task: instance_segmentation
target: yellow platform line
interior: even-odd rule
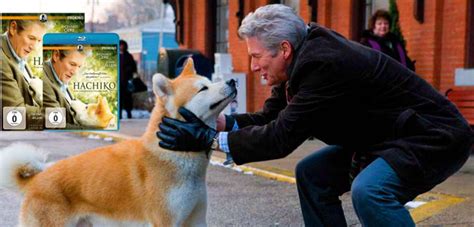
[[[465,201],[467,198],[456,197],[456,196],[438,193],[431,192],[427,192],[417,197],[415,201],[422,201],[426,198],[430,198],[431,201],[428,201],[427,203],[420,206],[410,211],[410,213],[415,222],[416,223],[420,222],[426,219],[439,213],[447,208]]]
[[[295,184],[296,182],[295,178],[293,177],[291,172],[286,170],[282,170],[277,168],[271,167],[267,168],[263,166],[256,167],[245,165],[240,165],[236,168],[240,168],[243,172],[251,172],[255,175],[275,180],[288,183]],[[80,135],[86,137],[90,135],[96,135],[102,138],[110,137],[115,141],[119,142],[125,140],[132,139],[136,139],[139,137],[127,136],[119,133],[111,132],[74,132]],[[211,158],[211,160],[216,162],[223,163],[225,160],[214,155]]]
[[[290,176],[286,176],[286,175],[273,172],[262,169],[256,168],[251,166],[243,165],[239,165],[232,168],[238,168],[245,172],[251,172],[255,175],[275,180],[288,183],[295,184],[296,182],[295,178]],[[222,163],[226,160],[223,159],[218,157],[213,156],[212,155],[211,160],[217,162]]]

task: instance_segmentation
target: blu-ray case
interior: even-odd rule
[[[43,95],[45,114],[45,129],[58,130],[119,130],[119,120],[118,116],[119,106],[119,40],[118,35],[110,33],[74,33],[72,34],[45,34],[43,45],[43,71],[44,90]]]

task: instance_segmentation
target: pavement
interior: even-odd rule
[[[420,226],[474,226],[474,155],[471,155],[467,162],[460,171],[452,176],[447,180],[430,191],[417,197],[415,200],[406,205],[415,221]],[[292,184],[295,184],[294,173],[295,167],[299,160],[326,145],[318,140],[308,140],[299,147],[291,154],[283,159],[248,164],[236,167],[239,170],[263,177]],[[112,132],[89,132],[82,135],[89,136],[93,135],[104,137],[111,137],[115,140],[121,140],[141,136],[146,129],[148,123],[148,119],[123,119],[120,123],[120,130]],[[221,152],[214,152],[212,156],[213,162],[218,162],[222,163],[225,157]]]
[[[326,145],[319,140],[308,140],[289,156],[283,159],[223,168],[222,163],[225,157],[219,152],[214,152],[208,172],[207,182],[208,188],[208,226],[303,226],[294,176],[294,169],[299,160]],[[411,214],[418,226],[474,226],[474,156],[471,156],[462,169],[446,181],[439,185],[429,192],[421,195],[407,205]],[[146,129],[149,114],[133,115],[142,119],[122,119],[119,131],[69,132],[0,132],[0,148],[14,142],[20,141],[32,144],[51,151],[49,158],[53,161],[69,157],[89,149],[140,136]],[[14,193],[0,188],[0,226],[16,226],[21,197]],[[347,222],[349,226],[360,226],[351,203],[350,191],[341,196],[341,199]]]

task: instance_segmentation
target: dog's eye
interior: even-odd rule
[[[198,92],[198,93],[209,89],[207,86],[205,86],[201,88]]]

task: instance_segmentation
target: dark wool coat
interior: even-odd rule
[[[132,110],[133,108],[133,102],[132,93],[128,90],[127,85],[128,87],[128,81],[132,79],[135,72],[137,72],[137,66],[135,60],[134,60],[132,55],[127,51],[124,52],[126,53],[120,54],[120,102],[121,108],[125,109],[126,110]]]
[[[287,156],[309,137],[313,136],[328,144],[336,144],[352,151],[383,158],[390,164],[401,178],[410,182],[433,185],[442,181],[459,168],[467,160],[474,136],[473,132],[455,106],[429,84],[414,73],[384,54],[346,39],[337,33],[312,23],[307,37],[297,50],[288,71],[291,101],[287,104],[285,84],[273,87],[271,96],[265,103],[262,111],[257,113],[234,115],[241,130],[229,132],[228,139],[231,155],[237,164],[281,158]]]

